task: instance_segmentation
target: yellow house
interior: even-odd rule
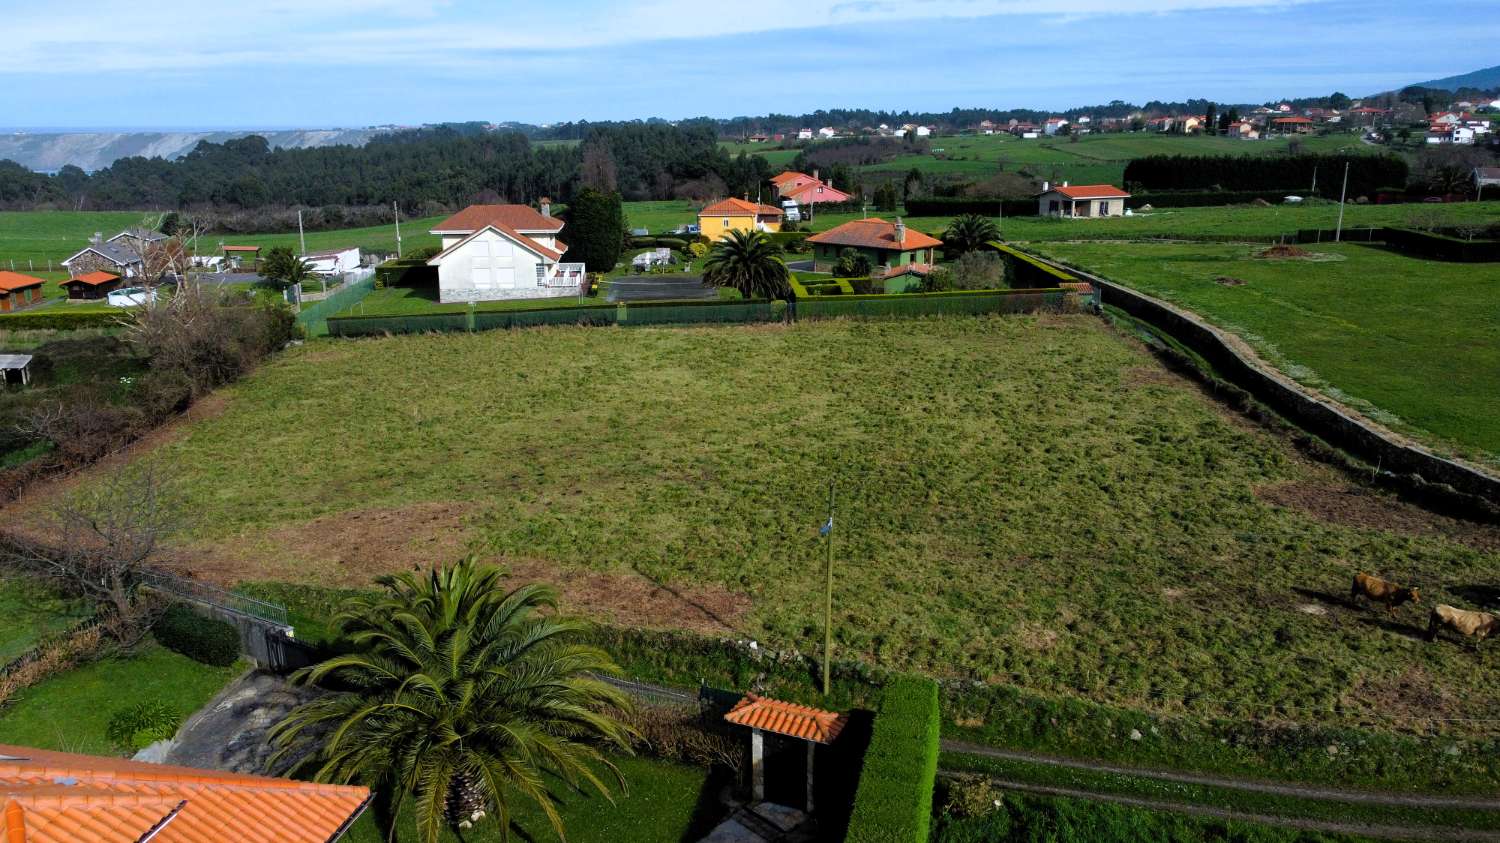
[[[778,208],[733,198],[729,198],[709,205],[702,209],[698,216],[701,235],[712,241],[723,239],[733,231],[751,231],[774,232],[780,231],[784,212]]]

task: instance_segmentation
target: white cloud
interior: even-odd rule
[[[161,0],[148,4],[118,0],[83,0],[58,8],[35,3],[6,13],[8,50],[0,52],[0,73],[40,74],[122,72],[154,73],[262,65],[384,65],[414,61],[427,68],[465,68],[493,62],[497,53],[517,51],[556,55],[626,44],[709,38],[831,26],[1015,15],[1042,16],[1072,20],[1105,15],[1142,15],[1210,9],[1280,8],[1318,0],[1053,0],[1044,4],[1029,0],[758,0],[749,14],[742,5],[691,0],[639,0],[629,3],[582,0],[552,4],[464,0],[260,0],[251,4],[229,0]]]

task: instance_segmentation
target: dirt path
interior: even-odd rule
[[[942,750],[953,753],[1097,772],[1301,798],[1392,807],[1449,808],[1475,810],[1500,811],[1500,798],[1457,797],[1341,789],[1198,774],[1148,768],[1126,767],[1078,759],[990,747],[945,739],[941,743]]]
[[[1309,831],[1355,835],[1372,838],[1409,840],[1500,841],[1500,833],[1450,828],[1378,825],[1287,817],[1276,815],[1248,813],[1193,804],[1148,799],[997,779],[991,780],[1006,789],[1048,796],[1066,797],[1108,802],[1153,810],[1159,810],[1220,819],[1286,827]]]

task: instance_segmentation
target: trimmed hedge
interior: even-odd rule
[[[233,665],[241,655],[240,635],[234,626],[224,621],[203,616],[181,603],[172,603],[151,631],[157,641],[167,648],[205,664],[222,667]]]
[[[1500,262],[1500,241],[1479,239],[1469,240],[1440,233],[1398,228],[1388,228],[1384,231],[1386,244],[1399,251],[1431,259],[1458,262]]]
[[[989,247],[1000,253],[1007,264],[1007,277],[1014,282],[1022,282],[1025,287],[1056,287],[1066,283],[1079,283],[1081,279],[1056,268],[1010,246],[997,242],[990,242]]]
[[[121,309],[71,311],[59,308],[69,306],[63,305],[46,310],[13,313],[0,316],[0,330],[73,330],[119,326],[125,311]]]
[[[376,289],[398,286],[414,286],[426,284],[436,284],[438,280],[437,267],[428,266],[425,259],[402,258],[388,261],[378,266],[375,271],[375,285]]]
[[[988,217],[1000,216],[1034,216],[1038,214],[1038,201],[1034,198],[955,198],[934,197],[918,199],[908,199],[905,203],[905,214],[912,217],[939,217],[975,214]]]
[[[929,838],[933,795],[938,761],[940,730],[937,684],[933,680],[914,676],[898,676],[885,687],[862,768],[845,843],[926,843]]]
[[[1330,198],[1337,198],[1342,182],[1339,176],[1348,165],[1348,189],[1351,196],[1368,194],[1384,186],[1408,183],[1409,167],[1405,160],[1393,154],[1302,154],[1287,156],[1189,155],[1153,155],[1130,160],[1122,176],[1126,183],[1138,185],[1147,190],[1166,191],[1206,191],[1217,187],[1232,191],[1263,191],[1275,186],[1310,185],[1319,171],[1323,176],[1319,181],[1320,192]]]
[[[816,296],[833,295],[855,295],[855,290],[850,279],[839,278],[823,280],[800,281],[794,277],[790,281],[791,288],[795,296],[800,299]]]

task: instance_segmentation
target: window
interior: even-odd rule
[[[724,228],[728,228],[730,225],[730,220],[725,217],[722,224]]]

